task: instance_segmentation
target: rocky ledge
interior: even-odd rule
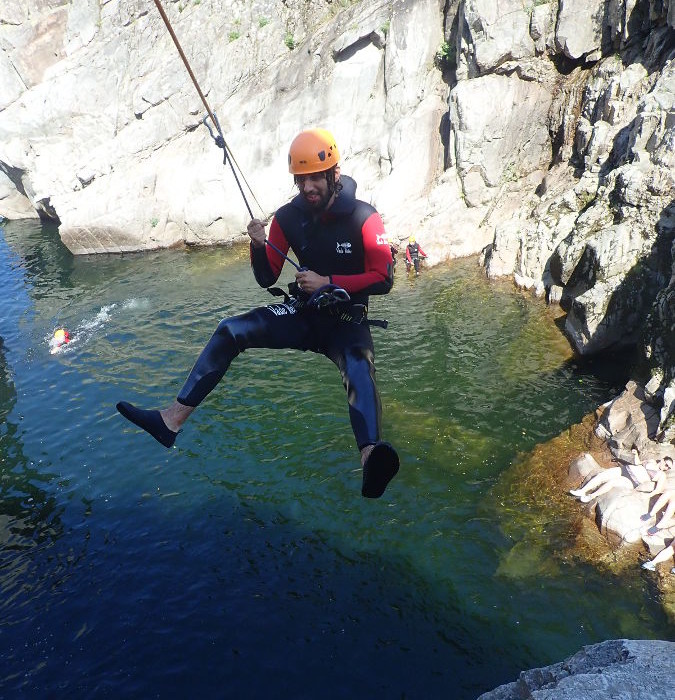
[[[675,446],[670,442],[657,442],[660,412],[653,404],[647,391],[631,380],[622,394],[603,408],[594,433],[606,442],[611,462],[603,465],[589,453],[584,453],[572,462],[568,471],[571,495],[579,499],[587,516],[596,523],[601,532],[613,546],[642,544],[647,555],[656,559],[643,562],[643,567],[654,570],[655,566],[669,562],[668,574],[673,563],[673,544],[675,536]],[[674,575],[671,585],[675,586]]]
[[[626,700],[671,700],[675,686],[675,642],[625,639],[607,641],[587,647],[561,662],[547,667],[529,670],[521,673],[518,680],[481,695],[478,700],[523,700],[527,699],[546,700],[607,700],[619,698]]]
[[[675,445],[669,441],[661,441],[660,400],[636,382],[630,380],[622,394],[599,410],[593,437],[605,448],[585,451],[570,461],[566,479],[559,484],[581,503],[582,517],[586,523],[584,540],[593,539],[593,530],[604,540],[613,559],[622,566],[640,566],[650,572],[644,574],[652,577],[666,615],[675,620]],[[601,549],[596,548],[592,560],[602,561]]]

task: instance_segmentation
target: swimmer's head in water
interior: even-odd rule
[[[67,330],[60,328],[55,330],[53,335],[50,340],[49,344],[52,350],[60,347],[70,341],[70,336]]]

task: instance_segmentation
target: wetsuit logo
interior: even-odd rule
[[[336,245],[336,252],[339,254],[352,254],[352,247],[350,242],[346,242],[340,243],[339,241]]]
[[[294,315],[297,311],[293,306],[285,304],[274,304],[266,307],[269,310],[276,316]]]

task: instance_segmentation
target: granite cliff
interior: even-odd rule
[[[490,278],[507,277],[565,310],[565,333],[578,355],[600,354],[619,346],[640,347],[643,359],[630,392],[634,416],[650,415],[645,431],[626,430],[638,419],[603,424],[608,444],[622,453],[670,454],[675,438],[675,0],[285,0],[165,0],[164,6],[209,104],[217,116],[256,215],[268,215],[293,193],[285,162],[288,144],[299,129],[322,125],[334,131],[344,157],[343,171],[358,178],[360,198],[372,201],[382,213],[391,237],[401,241],[414,231],[433,262],[477,253]],[[148,0],[4,0],[0,8],[0,218],[43,218],[58,222],[62,241],[75,255],[242,241],[248,214],[229,168],[202,122],[205,110],[153,3]]]

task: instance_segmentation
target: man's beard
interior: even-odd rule
[[[302,195],[306,203],[312,210],[317,211],[321,211],[325,209],[329,202],[332,196],[333,192],[326,192],[325,194],[320,196],[318,200],[314,201],[309,201],[305,195]]]

